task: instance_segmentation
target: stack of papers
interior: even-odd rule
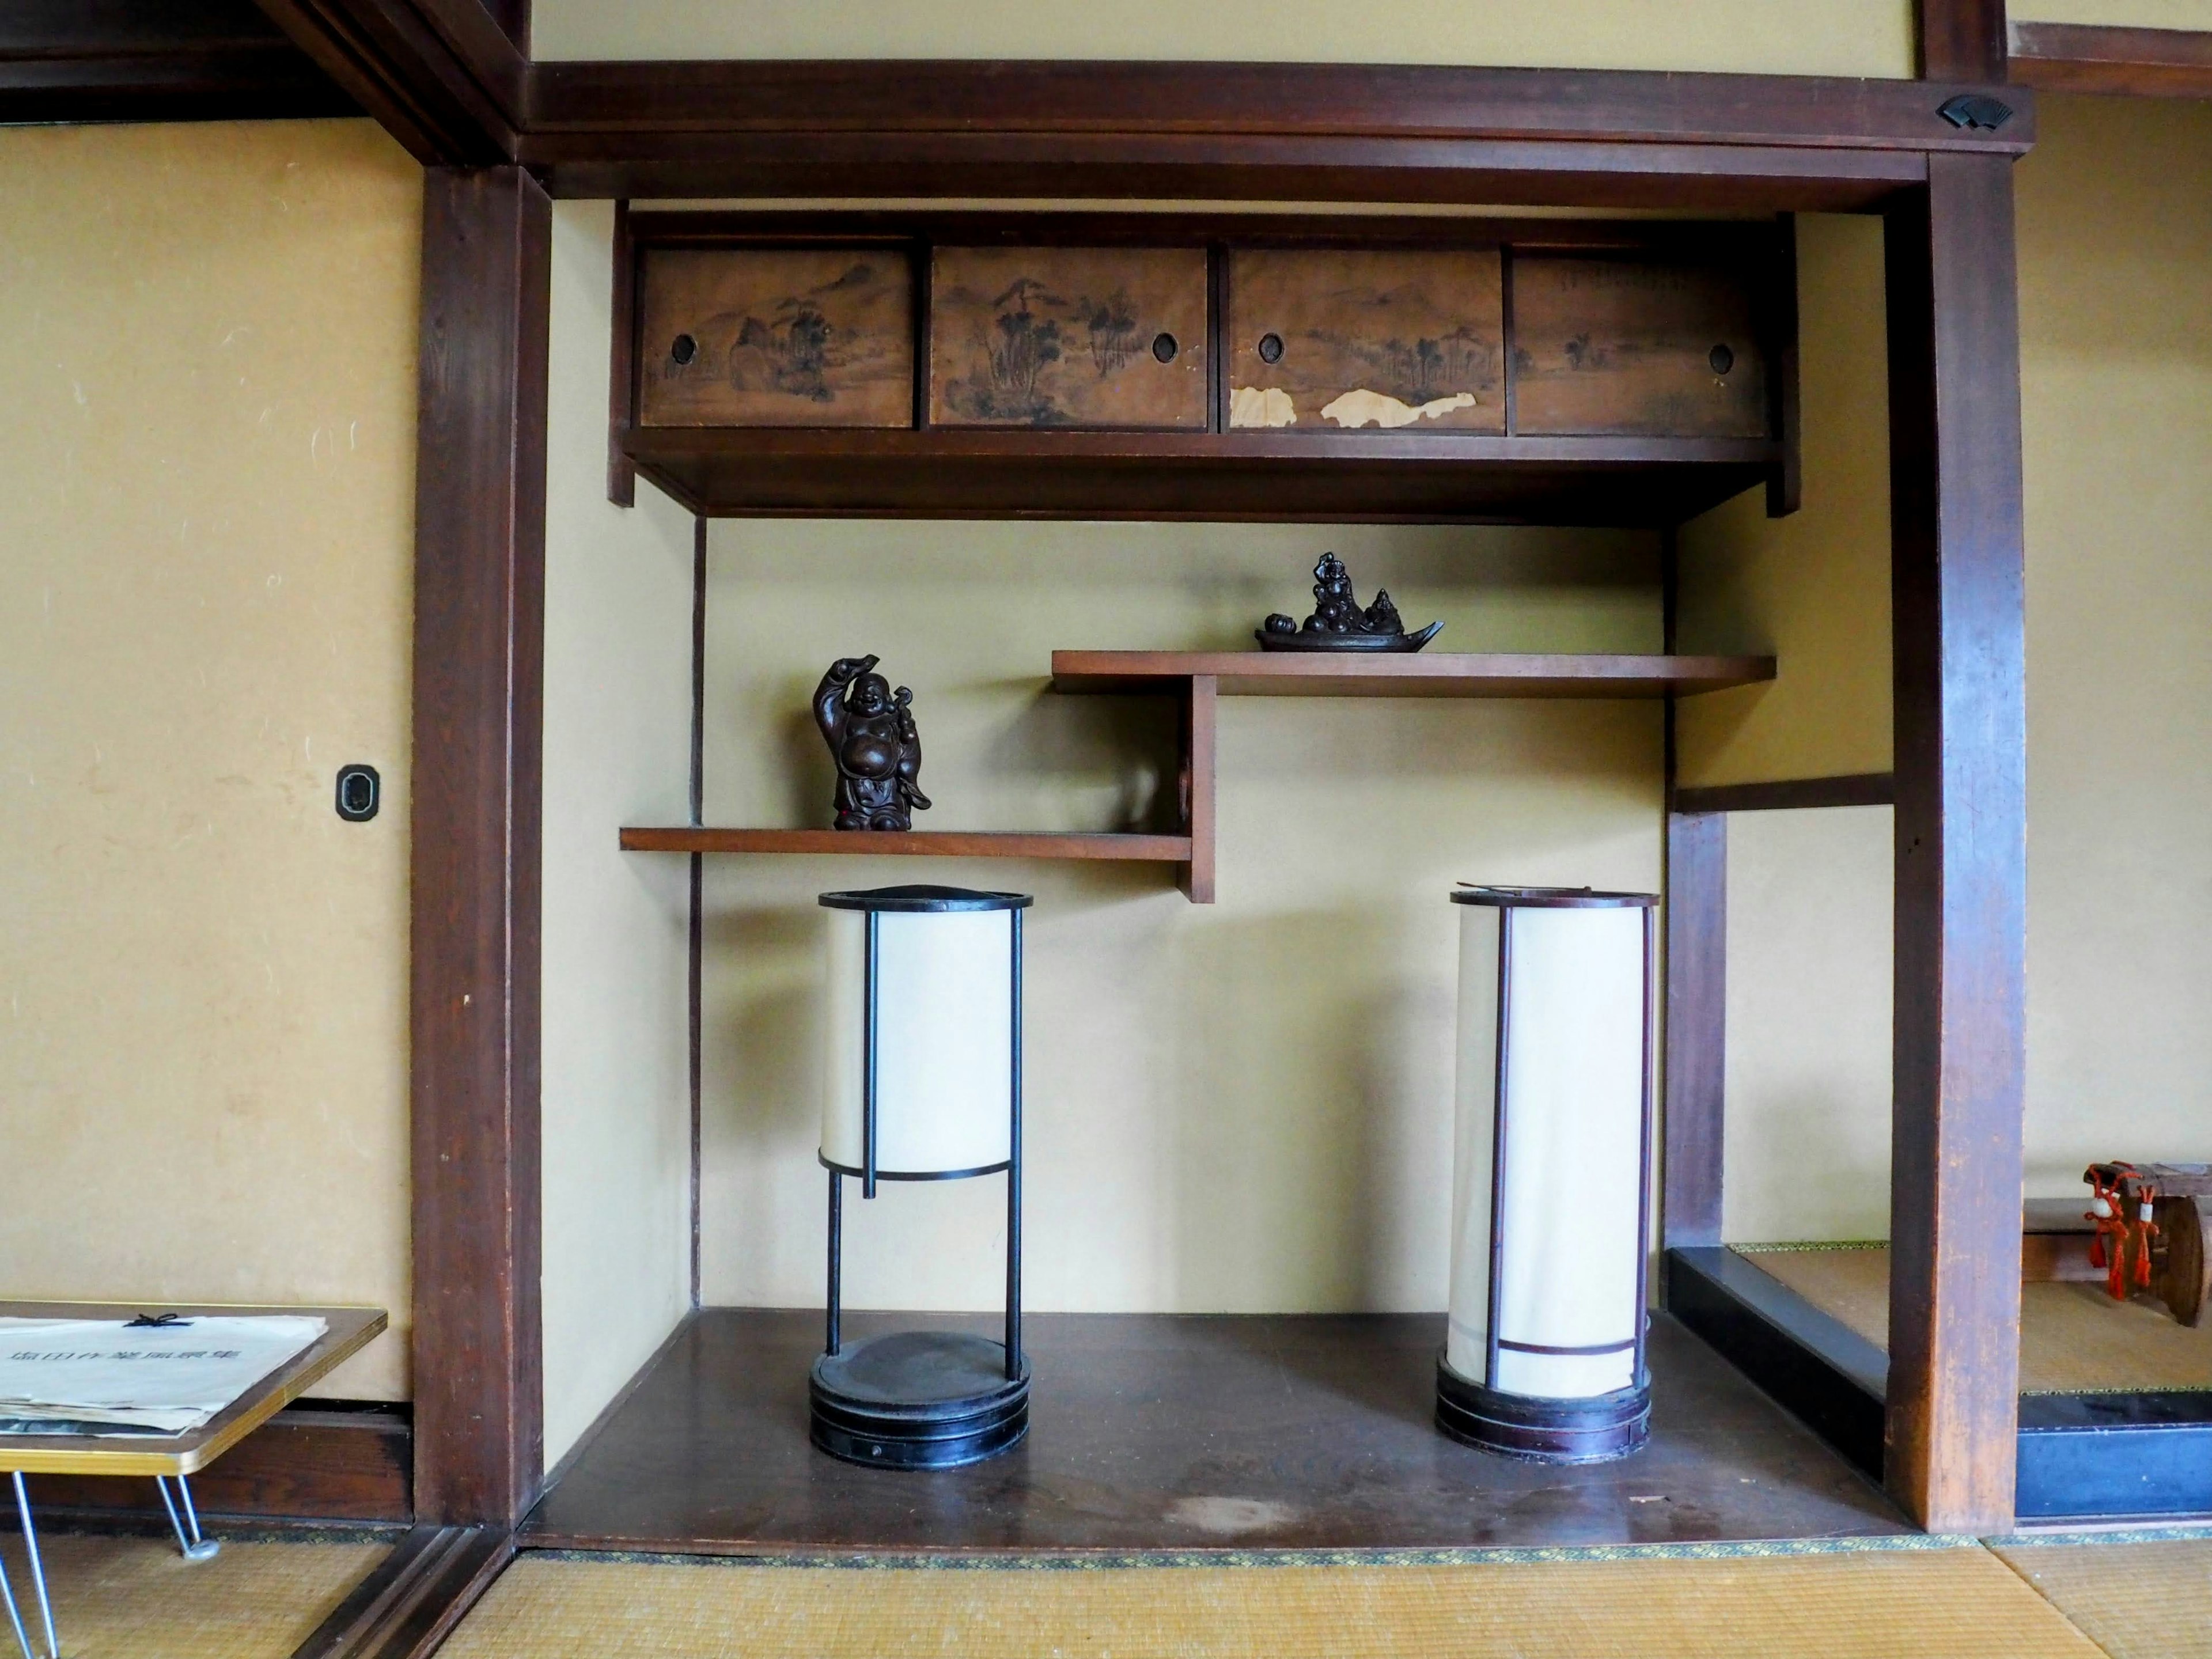
[[[122,1320],[0,1318],[0,1433],[177,1435],[202,1425],[314,1343],[328,1328],[320,1317],[273,1316],[184,1316],[159,1325],[135,1325]]]

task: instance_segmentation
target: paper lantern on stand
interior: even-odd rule
[[[1451,895],[1461,908],[1458,1087],[1452,1263],[1447,1346],[1438,1363],[1437,1425],[1454,1438],[1516,1457],[1566,1462],[1595,1462],[1632,1452],[1647,1437],[1650,1394],[1645,1366],[1645,1262],[1652,1139],[1653,895],[1548,889],[1468,888]]]
[[[829,1171],[828,1285],[825,1348],[811,1375],[811,1438],[819,1449],[846,1460],[892,1468],[937,1468],[975,1462],[1012,1448],[1027,1432],[1030,1371],[1020,1342],[1022,913],[1030,896],[929,886],[908,886],[821,895],[830,918],[827,1064],[819,1158]],[[899,1332],[847,1344],[842,1334],[842,1181],[857,1177],[866,1199],[882,1181],[957,1180],[1002,1173],[1007,1177],[1007,1243],[1004,1341],[945,1330]]]

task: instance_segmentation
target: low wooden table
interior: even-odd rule
[[[380,1308],[192,1304],[185,1304],[0,1301],[0,1317],[52,1319],[125,1320],[148,1314],[173,1314],[184,1317],[283,1315],[321,1318],[327,1327],[321,1337],[289,1362],[269,1372],[222,1412],[198,1427],[173,1435],[134,1434],[123,1436],[0,1434],[0,1470],[11,1477],[49,1659],[60,1653],[24,1478],[28,1474],[154,1477],[186,1559],[199,1560],[216,1553],[218,1545],[203,1538],[186,1481],[386,1328],[389,1316]],[[25,1659],[40,1659],[30,1645],[5,1568],[0,1560],[0,1594]],[[167,1480],[177,1482],[177,1500],[172,1500]]]

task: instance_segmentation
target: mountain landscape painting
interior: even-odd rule
[[[644,425],[907,427],[913,425],[913,269],[904,249],[750,249],[653,251],[645,263],[640,417]]]
[[[930,301],[930,416],[937,426],[1073,427],[1204,429],[1207,425],[1207,262],[1203,248],[945,248],[934,251]]]
[[[1327,430],[1398,428],[1502,433],[1505,427],[1502,262],[1498,250],[1386,251],[1310,249],[1237,251],[1230,257],[1230,423],[1232,428],[1304,427]]]

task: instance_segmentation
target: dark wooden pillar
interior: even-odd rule
[[[545,192],[519,167],[428,168],[425,177],[417,470],[412,844],[412,1127],[416,1506],[423,1522],[513,1524],[536,1498],[543,1466],[539,1272],[539,918],[544,460],[550,212]]]
[[[1723,814],[1674,812],[1668,818],[1666,895],[1662,1240],[1664,1248],[1711,1246],[1721,1243],[1726,1042],[1727,818]]]
[[[1917,0],[1921,78],[1941,81],[1992,83],[2005,82],[2008,73],[2008,39],[2005,0]]]
[[[1929,185],[1898,204],[1887,220],[1895,720],[1895,946],[1891,1300],[1885,1485],[1929,1529],[1989,1532],[2010,1524],[2014,1493],[2024,1083],[2025,777],[2022,515],[2017,317],[2011,163],[2000,156],[1931,155]]]

